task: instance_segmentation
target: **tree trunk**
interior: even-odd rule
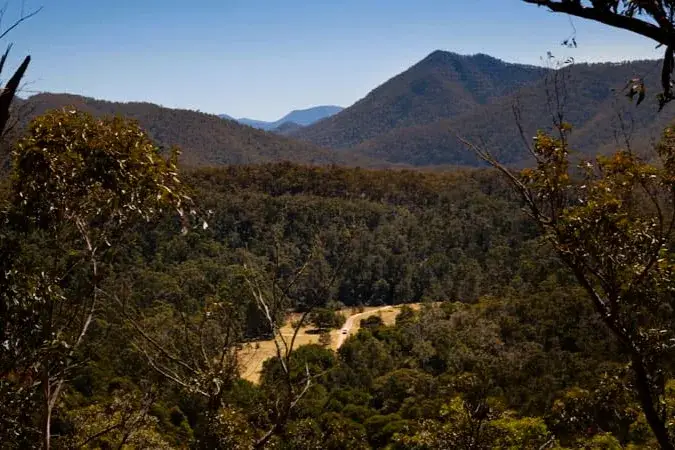
[[[636,384],[639,400],[647,421],[657,440],[661,449],[666,450],[675,450],[675,447],[670,440],[667,428],[663,420],[659,415],[655,407],[654,402],[649,385],[648,375],[641,357],[634,354],[632,360],[632,364],[633,370],[636,376]]]
[[[51,396],[49,378],[48,370],[44,369],[42,376],[43,394],[44,407],[42,421],[42,432],[43,450],[50,450],[51,446],[51,419],[52,409],[50,400]]]

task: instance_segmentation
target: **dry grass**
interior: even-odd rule
[[[243,349],[239,352],[239,356],[242,378],[255,383],[259,382],[260,373],[262,369],[264,361],[277,355],[277,349],[273,340],[266,340],[264,341],[258,341],[246,344]],[[311,334],[306,332],[313,329],[310,327],[303,327],[298,333],[294,344],[294,348],[304,345],[318,343],[319,339],[319,334]],[[290,343],[293,331],[289,323],[281,329],[285,339]],[[339,331],[335,330],[331,332],[331,343],[336,342]]]
[[[239,353],[240,366],[242,378],[255,383],[259,382],[260,374],[264,361],[272,357],[276,356],[277,350],[273,340],[266,340],[247,343]],[[350,336],[356,334],[360,326],[360,320],[373,315],[379,315],[387,326],[395,323],[395,317],[399,312],[401,305],[385,309],[378,307],[366,307],[362,314],[352,307],[340,311],[347,317],[356,315],[361,317],[355,318],[353,325],[349,332]],[[319,333],[308,333],[313,327],[303,327],[299,331],[295,341],[294,348],[304,345],[318,343],[319,339]],[[282,335],[290,343],[293,332],[292,323],[300,318],[300,314],[293,314],[281,330]],[[331,348],[336,351],[340,330],[332,330],[331,335]],[[414,309],[419,309],[420,304],[409,304]]]
[[[394,325],[396,317],[399,313],[401,308],[404,305],[398,305],[390,309],[380,311],[375,314],[381,317],[385,325]],[[407,304],[414,310],[419,310],[422,305],[418,303],[413,304]]]

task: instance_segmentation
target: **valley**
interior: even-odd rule
[[[450,2],[213,2],[201,6],[146,1],[30,7],[29,2],[7,2],[0,11],[0,40],[17,37],[0,58],[0,328],[0,448],[56,450],[601,450],[675,449],[675,21],[675,1],[541,0]],[[651,41],[623,39],[625,32]]]

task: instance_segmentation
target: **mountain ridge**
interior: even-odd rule
[[[492,104],[470,110],[456,117],[407,128],[398,128],[352,147],[350,152],[394,163],[404,163],[416,166],[446,164],[459,164],[477,166],[483,164],[457,139],[458,134],[472,142],[486,146],[504,163],[526,165],[532,161],[522,140],[513,109],[516,101],[520,108],[519,117],[526,141],[539,130],[551,130],[552,118],[547,103],[545,82],[543,80],[518,92],[515,97],[505,97]],[[622,85],[636,73],[646,73],[653,64],[650,60],[618,66],[612,64],[576,65],[567,69],[566,95],[568,103],[564,119],[574,127],[569,142],[577,154],[590,156],[613,151],[625,146],[623,132],[629,133],[633,148],[645,151],[659,137],[663,129],[672,122],[673,105],[659,113],[654,101],[637,107],[621,92]],[[658,77],[647,79],[647,92],[659,92]],[[622,123],[630,129],[622,130]]]
[[[327,119],[299,130],[293,136],[328,148],[348,148],[395,128],[413,126],[455,116],[477,105],[491,103],[494,99],[513,92],[523,85],[539,79],[548,71],[544,68],[513,64],[482,54],[470,56],[436,50],[403,72],[382,83],[353,105]]]
[[[337,113],[344,109],[343,107],[334,105],[320,105],[303,109],[295,109],[288,113],[278,120],[270,122],[247,118],[242,118],[236,119],[226,114],[221,114],[218,116],[224,119],[239,121],[239,123],[268,131],[277,129],[286,123],[293,123],[302,127],[313,124]]]
[[[333,164],[370,167],[473,167],[485,165],[458,140],[458,136],[488,146],[505,164],[528,165],[528,155],[514,117],[513,105],[519,105],[522,128],[527,140],[539,129],[551,128],[550,83],[555,77],[565,87],[566,119],[575,127],[569,142],[584,156],[617,149],[626,140],[619,135],[628,131],[636,147],[647,148],[670,122],[672,107],[659,114],[652,98],[659,90],[658,61],[647,60],[617,63],[574,64],[558,71],[538,67],[508,63],[483,54],[465,56],[436,50],[410,68],[378,86],[356,103],[332,116],[306,126],[288,120],[269,132],[240,124],[235,120],[183,109],[171,109],[145,102],[116,103],[69,94],[40,94],[18,102],[31,106],[32,117],[48,109],[72,106],[96,115],[121,114],[137,120],[161,146],[177,145],[183,149],[183,161],[195,166],[286,161],[307,164]],[[628,100],[622,91],[626,81],[637,76],[644,76],[649,98],[638,108]]]
[[[485,54],[461,55],[450,52],[434,51],[421,61],[372,90],[364,98],[332,117],[316,124],[292,131],[290,136],[341,152],[370,157],[385,163],[406,164],[415,166],[458,165],[480,166],[484,164],[458,140],[458,134],[476,143],[485,143],[508,164],[527,164],[529,156],[520,136],[513,110],[515,103],[520,105],[522,126],[527,136],[533,136],[537,129],[550,129],[551,115],[548,107],[554,79],[566,90],[567,120],[576,127],[571,141],[581,153],[591,155],[616,149],[619,144],[616,137],[620,132],[619,119],[638,125],[631,133],[636,144],[648,145],[669,122],[667,112],[657,114],[657,108],[647,101],[637,109],[621,92],[627,81],[637,76],[644,76],[648,92],[659,93],[658,62],[649,60],[617,63],[574,64],[559,70],[504,62]]]
[[[215,166],[227,164],[247,164],[263,162],[284,161],[307,164],[347,164],[358,160],[358,164],[366,166],[372,165],[368,158],[349,156],[345,161],[345,156],[314,145],[243,125],[231,120],[224,120],[217,116],[186,109],[167,108],[147,102],[114,102],[96,99],[74,94],[60,93],[40,93],[24,99],[17,99],[14,109],[19,115],[19,128],[23,127],[33,118],[49,110],[70,107],[98,116],[121,115],[137,121],[161,147],[178,146],[182,151],[181,162],[193,166]]]

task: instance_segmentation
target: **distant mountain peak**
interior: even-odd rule
[[[299,130],[293,135],[320,145],[335,148],[350,148],[397,128],[424,125],[440,120],[454,117],[480,105],[488,104],[501,97],[512,93],[524,85],[541,78],[544,69],[516,64],[509,64],[488,55],[464,55],[436,49],[407,70],[395,76],[373,90],[360,100],[341,113]]]
[[[225,114],[220,115],[220,118],[236,120],[240,123],[256,128],[270,131],[278,128],[287,122],[292,122],[301,127],[307,126],[329,117],[345,109],[335,105],[321,105],[304,109],[295,109],[278,120],[271,122],[263,121],[247,118],[233,119],[229,116]]]
[[[338,113],[344,109],[342,107],[334,105],[322,105],[304,109],[298,109],[294,110],[282,118],[278,121],[279,125],[283,124],[285,122],[293,122],[302,126],[307,126]]]
[[[271,131],[275,133],[280,134],[286,136],[290,135],[302,128],[303,126],[295,122],[290,121],[286,121]]]
[[[341,111],[343,107],[335,105],[321,105],[302,109],[295,109],[285,116],[285,117],[296,114],[301,113],[315,112],[320,113],[327,113],[329,114]]]
[[[323,121],[294,131],[290,135],[318,145],[355,153],[391,163],[422,165],[454,164],[479,165],[480,161],[459,142],[454,133],[459,132],[468,140],[481,143],[495,152],[502,162],[513,164],[529,163],[528,154],[524,151],[513,113],[514,102],[518,102],[522,117],[521,123],[527,134],[551,127],[546,76],[553,71],[544,67],[507,62],[486,54],[464,55],[437,49],[409,68],[374,89],[363,98],[339,114]],[[566,71],[566,99],[572,107],[566,111],[566,119],[576,127],[572,141],[576,150],[589,155],[616,149],[617,126],[615,122],[616,106],[613,102],[621,101],[622,96],[616,92],[636,73],[645,73],[655,64],[651,61],[634,61],[622,63],[574,64]],[[633,144],[651,142],[667,124],[669,115],[656,115],[655,108],[646,107],[629,113],[636,124]],[[658,90],[658,78],[647,79],[648,90]]]
[[[465,55],[453,52],[438,49],[432,52],[420,61],[420,63],[425,62],[446,61],[450,59],[455,59],[453,60],[470,58],[470,55]]]
[[[495,65],[499,65],[505,67],[513,67],[530,68],[542,70],[539,66],[509,62],[488,54],[482,53],[468,54],[464,54],[443,50],[435,50],[428,55],[416,65],[433,64],[471,63],[473,63],[489,67]]]
[[[70,107],[98,116],[119,115],[136,120],[160,147],[169,148],[175,145],[182,149],[181,162],[191,166],[215,166],[223,164],[245,164],[278,161],[282,160],[307,164],[327,164],[353,161],[354,157],[350,155],[343,155],[303,142],[244,126],[232,120],[224,120],[218,116],[190,110],[167,108],[146,102],[113,102],[69,94],[40,93],[25,99],[16,99],[16,106],[25,105],[27,113],[19,117],[19,129],[24,128],[30,119],[49,110]],[[364,164],[369,164],[368,160],[361,158]]]

